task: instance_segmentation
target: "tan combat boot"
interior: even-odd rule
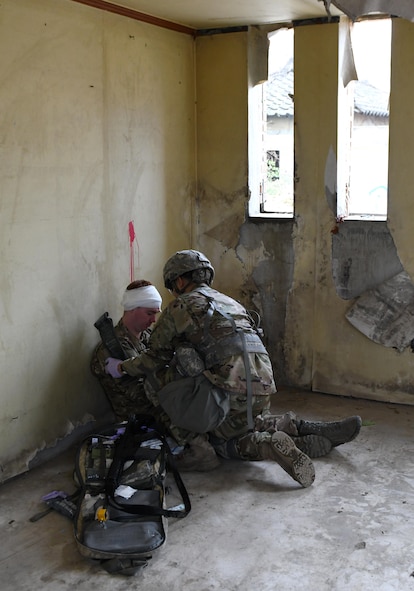
[[[332,449],[332,444],[330,440],[325,437],[313,434],[311,434],[298,437],[291,436],[296,446],[308,456],[311,458],[317,458],[322,457],[328,454]]]
[[[356,438],[360,431],[362,424],[361,416],[351,416],[341,420],[328,422],[322,421],[314,421],[298,420],[296,423],[299,436],[316,435],[329,439],[333,447],[347,443]]]
[[[313,464],[310,458],[297,447],[291,437],[282,431],[277,431],[273,433],[263,432],[255,432],[244,435],[237,440],[237,446],[240,458],[247,460],[271,460],[276,462],[296,481],[304,487],[310,486],[313,482],[315,478],[315,472]]]

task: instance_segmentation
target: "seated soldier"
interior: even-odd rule
[[[125,372],[116,376],[122,379],[115,379],[106,370],[108,361],[114,353],[109,350],[111,343],[105,343],[101,341],[94,350],[90,365],[92,373],[97,377],[107,397],[117,421],[125,421],[132,415],[145,414],[153,417],[165,430],[179,448],[185,445],[186,441],[190,439],[197,444],[196,450],[201,454],[203,460],[200,465],[198,456],[196,463],[201,471],[210,470],[216,467],[219,463],[215,453],[211,454],[209,444],[195,434],[191,433],[172,424],[168,416],[159,405],[154,405],[147,396],[144,387],[144,377],[132,377]],[[117,341],[116,345],[125,358],[137,359],[147,350],[149,339],[152,331],[151,326],[156,320],[156,316],[161,310],[162,298],[158,291],[148,280],[136,280],[128,285],[125,291],[121,302],[124,309],[123,315],[113,330],[111,337]],[[194,469],[194,458],[186,453],[177,458],[181,471]],[[207,454],[204,450],[208,445]]]
[[[158,291],[148,280],[136,280],[128,285],[123,295],[122,304],[124,311],[122,317],[114,328],[114,335],[123,353],[124,358],[136,358],[146,350],[151,332],[150,326],[155,322],[156,316],[161,310],[162,298]],[[122,421],[127,419],[132,414],[149,414],[154,415],[157,411],[147,397],[143,385],[143,379],[137,379],[126,374],[120,379],[115,379],[105,372],[105,360],[112,355],[108,349],[110,343],[105,344],[101,341],[94,350],[90,365],[92,373],[97,377],[108,399],[117,420]]]

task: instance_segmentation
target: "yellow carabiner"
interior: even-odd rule
[[[108,517],[108,513],[106,508],[104,507],[99,507],[96,511],[95,517],[99,522],[103,522],[107,521]]]

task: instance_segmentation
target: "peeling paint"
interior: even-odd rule
[[[402,271],[402,266],[388,226],[384,222],[366,223],[348,221],[340,226],[338,232],[332,235],[332,274],[338,296],[346,300],[352,299],[359,296],[369,289],[373,288]]]
[[[0,479],[0,483],[2,483],[18,474],[24,473],[33,468],[58,455],[69,448],[81,438],[93,430],[100,425],[106,424],[113,418],[107,416],[101,417],[97,423],[94,416],[86,412],[80,420],[75,422],[68,421],[61,436],[49,442],[41,441],[35,450],[23,450],[19,455],[12,459],[5,462],[1,468],[2,473]]]
[[[401,272],[387,281],[361,295],[346,314],[347,320],[356,328],[366,336],[375,342],[385,346],[395,348],[401,352],[410,345],[414,337],[414,286],[407,273]]]
[[[248,166],[245,143],[240,142],[240,129],[246,136],[246,57],[243,37],[217,40],[216,47],[202,45],[200,54],[206,67],[198,73],[203,81],[198,136],[203,147],[197,168],[204,185],[198,196],[197,242],[215,263],[217,287],[259,312],[263,320],[267,347],[271,356],[277,383],[349,396],[354,395],[381,400],[383,395],[395,401],[408,400],[414,357],[408,350],[401,354],[372,342],[352,327],[345,317],[350,301],[399,272],[412,254],[410,171],[411,150],[398,150],[394,170],[407,181],[400,186],[408,205],[403,214],[401,197],[390,210],[396,232],[390,233],[391,224],[386,222],[336,221],[336,156],[337,125],[338,25],[314,25],[298,27],[295,33],[295,93],[296,97],[295,162],[297,175],[295,189],[295,218],[288,223],[278,220],[244,220],[246,205],[244,189],[233,191],[234,187],[242,188]],[[412,27],[406,27],[400,40],[396,72],[403,65],[400,89],[411,83],[406,75],[412,55]],[[411,146],[410,120],[413,101],[403,101],[397,88],[394,115],[402,119],[397,132],[404,131],[405,146]],[[217,49],[223,50],[227,59],[217,68],[211,69],[211,57],[217,57]],[[394,242],[396,233],[404,230],[404,248]],[[352,77],[352,68],[339,70],[346,80]],[[225,218],[238,226],[226,229]],[[403,25],[396,18],[393,27]]]
[[[239,231],[241,222],[239,214],[232,214],[224,219],[218,224],[209,230],[205,231],[205,234],[213,238],[219,242],[226,248],[235,249],[239,241]]]

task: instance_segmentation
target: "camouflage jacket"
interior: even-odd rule
[[[164,384],[171,379],[166,368],[173,366],[175,352],[182,344],[191,343],[203,358],[205,354],[200,345],[206,333],[206,323],[208,335],[216,341],[220,359],[216,359],[213,365],[205,364],[204,374],[213,384],[232,392],[245,394],[247,390],[246,383],[246,373],[243,353],[227,354],[225,345],[235,333],[233,325],[225,315],[231,316],[237,329],[241,329],[247,335],[254,335],[255,331],[244,307],[232,298],[207,286],[203,286],[179,296],[162,312],[152,331],[147,352],[134,359],[124,361],[123,366],[130,375],[165,375]],[[248,353],[253,395],[268,395],[276,391],[270,358],[264,348],[262,353]]]
[[[98,379],[118,419],[123,420],[127,419],[130,414],[145,413],[149,413],[152,407],[147,398],[143,386],[143,381],[134,377],[126,376],[119,379],[115,379],[105,373],[105,360],[111,355],[104,345],[101,341],[95,349],[92,356],[90,366],[92,372]],[[142,332],[139,338],[132,335],[124,325],[121,319],[114,328],[117,337],[126,355],[132,358],[136,358],[140,355],[147,349],[151,332],[151,328]]]

